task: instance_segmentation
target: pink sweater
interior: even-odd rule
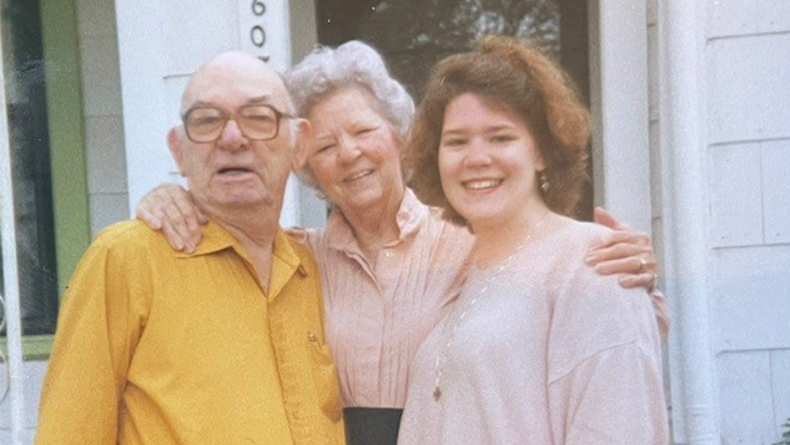
[[[614,277],[599,276],[582,263],[588,244],[605,233],[607,228],[565,219],[557,229],[531,242],[506,263],[484,270],[472,269],[454,310],[430,333],[414,359],[398,444],[462,444],[609,445],[616,444],[665,445],[669,440],[662,377],[660,339],[654,310],[643,289],[623,290]],[[437,372],[441,372],[439,400],[434,399]],[[448,336],[455,331],[449,348]]]

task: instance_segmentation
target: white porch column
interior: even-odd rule
[[[664,146],[663,163],[663,207],[665,242],[666,293],[672,298],[674,326],[670,342],[671,372],[673,394],[672,401],[676,443],[695,445],[720,444],[714,393],[714,371],[710,337],[707,276],[706,210],[707,204],[705,181],[706,176],[703,87],[701,68],[705,42],[702,32],[702,5],[697,0],[663,0],[659,2],[659,22],[665,51],[662,59],[665,108],[662,114]]]
[[[647,9],[645,1],[623,0],[594,0],[589,3],[591,73],[590,77],[591,105],[595,125],[593,137],[593,175],[596,205],[602,205],[635,228],[651,233],[650,170],[649,145],[647,29]]]
[[[0,233],[2,237],[2,269],[4,291],[2,297],[4,299],[3,316],[7,324],[6,339],[7,337],[8,354],[3,365],[7,365],[9,392],[4,396],[10,396],[11,432],[11,445],[19,445],[23,444],[24,420],[24,380],[22,343],[21,339],[22,333],[20,310],[19,280],[17,262],[16,221],[13,195],[11,153],[6,112],[5,81],[2,57],[0,59],[0,120]],[[2,34],[2,22],[0,22],[0,37]],[[0,391],[6,390],[0,383]],[[2,43],[0,38],[0,48]]]

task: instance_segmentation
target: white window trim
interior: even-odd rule
[[[5,81],[2,57],[0,60],[0,111],[0,147],[0,218],[2,237],[2,247],[4,290],[4,313],[7,325],[6,331],[8,352],[7,362],[8,396],[10,396],[11,432],[11,445],[21,445],[24,431],[24,380],[19,286],[17,262],[17,252],[12,173],[8,126],[6,112]],[[4,391],[4,384],[0,383],[0,391]],[[2,23],[0,23],[0,36],[2,36]]]

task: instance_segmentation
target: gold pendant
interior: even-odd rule
[[[441,396],[441,391],[439,387],[437,386],[436,386],[433,392],[433,399],[438,402]]]

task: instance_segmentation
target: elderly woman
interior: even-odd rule
[[[410,146],[415,167],[415,189],[425,202],[442,207],[447,218],[470,227],[477,238],[472,265],[462,291],[453,308],[422,344],[413,362],[399,444],[547,444],[564,445],[619,444],[662,445],[669,442],[662,384],[660,340],[654,313],[642,289],[622,289],[613,278],[595,274],[582,264],[589,244],[609,235],[606,228],[566,218],[577,202],[585,168],[589,128],[588,115],[563,72],[537,50],[515,38],[495,37],[483,40],[476,51],[443,59],[434,69],[414,125]]]
[[[381,58],[374,50],[361,42],[349,42],[335,49],[317,48],[285,76],[300,115],[310,119],[314,134],[313,150],[299,178],[318,189],[333,205],[326,227],[295,232],[311,247],[322,270],[327,334],[338,371],[350,444],[395,444],[401,412],[405,403],[410,364],[419,345],[456,300],[467,270],[467,262],[474,240],[468,230],[443,221],[440,209],[426,207],[404,184],[400,150],[408,134],[414,108],[413,101],[403,87],[390,77]],[[194,230],[201,215],[182,188],[163,186],[148,195],[138,207],[138,216],[154,228],[165,230],[175,248],[194,248],[200,230]],[[653,287],[655,264],[652,248],[644,235],[623,230],[605,240],[591,255],[603,272],[628,274],[623,285]],[[663,319],[664,313],[660,307],[657,315]]]

